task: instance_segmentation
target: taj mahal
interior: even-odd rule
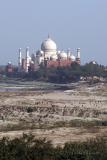
[[[80,48],[77,48],[77,54],[75,57],[72,53],[70,49],[69,48],[66,52],[63,50],[61,51],[57,49],[57,45],[56,44],[52,39],[49,35],[48,38],[41,43],[41,49],[36,51],[35,54],[31,54],[31,57],[29,51],[29,47],[26,48],[25,58],[22,57],[22,53],[21,48],[19,49],[18,64],[18,68],[19,72],[23,71],[26,72],[33,71],[37,70],[40,66],[43,66],[48,68],[50,67],[67,66],[71,65],[73,63],[80,64]]]

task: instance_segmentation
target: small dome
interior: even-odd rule
[[[76,60],[76,57],[73,55],[71,55],[71,60],[74,61]]]
[[[41,50],[46,51],[56,51],[57,49],[56,43],[55,43],[49,36],[47,40],[46,38],[46,40],[42,42],[41,46]]]
[[[97,64],[97,62],[93,60],[94,61],[92,61],[89,63],[96,64]]]
[[[59,59],[58,58],[58,56],[56,55],[52,55],[50,58],[50,59],[55,60]]]
[[[34,61],[31,61],[31,64],[34,64]]]
[[[59,49],[57,52],[57,55],[60,55],[61,51]]]
[[[11,65],[13,63],[10,61],[9,60],[8,65]]]
[[[60,54],[60,58],[65,59],[67,59],[67,55],[63,50]]]
[[[43,56],[44,54],[45,53],[41,50],[38,50],[36,53],[37,56]]]
[[[44,53],[41,49],[40,54],[42,57],[44,54]]]
[[[40,55],[40,51],[39,49],[36,53],[36,56],[39,56]]]

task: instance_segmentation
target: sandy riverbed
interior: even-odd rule
[[[52,143],[56,145],[58,144],[62,144],[68,141],[75,141],[86,140],[87,138],[91,138],[100,135],[106,135],[107,129],[106,125],[107,121],[107,84],[100,83],[95,85],[91,86],[87,84],[83,84],[81,83],[74,87],[70,87],[66,90],[54,89],[54,87],[50,89],[46,90],[46,86],[41,86],[40,90],[35,90],[34,82],[32,87],[31,83],[27,89],[27,84],[24,88],[17,89],[18,85],[15,90],[6,90],[0,92],[0,137],[5,136],[13,137],[21,135],[23,132],[27,132],[27,133],[31,131],[37,137],[45,137],[54,142]],[[87,128],[86,125],[87,124],[78,126],[71,123],[75,121],[80,123],[80,121],[88,123],[93,122],[100,121],[105,123],[104,126],[100,125],[96,126],[97,124],[96,122],[93,127]],[[64,122],[64,125],[60,125]],[[32,125],[32,130],[30,129]],[[38,128],[42,126],[39,130]],[[30,89],[33,87],[33,90]]]

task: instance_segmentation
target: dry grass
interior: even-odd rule
[[[78,87],[66,91],[60,90],[55,90],[54,86],[50,84],[43,84],[41,87],[40,82],[36,90],[33,82],[33,87],[33,89],[30,88],[32,85],[27,83],[24,87],[30,86],[26,89],[23,88],[19,90],[13,91],[0,91],[0,133],[3,131],[8,133],[10,130],[11,132],[15,131],[22,132],[20,131],[26,132],[27,130],[31,131],[40,129],[40,134],[42,137],[43,130],[48,131],[50,130],[49,135],[48,134],[50,140],[53,133],[55,141],[55,136],[57,137],[56,131],[59,130],[58,135],[65,134],[66,130],[70,130],[74,137],[74,141],[90,137],[93,137],[98,134],[105,134],[107,126],[107,85],[103,85],[93,86],[83,85],[78,85]],[[69,140],[72,135],[67,132],[64,141]],[[64,139],[62,138],[58,140],[59,144]],[[79,131],[73,132],[74,129]],[[70,86],[67,85],[68,89]],[[44,90],[39,89],[39,87]],[[15,132],[16,136],[18,134]],[[54,90],[51,89],[54,88]]]

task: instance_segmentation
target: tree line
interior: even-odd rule
[[[48,68],[41,66],[40,67],[37,71],[29,71],[28,73],[22,72],[17,72],[17,68],[14,73],[6,73],[7,77],[17,77],[29,80],[39,80],[51,82],[56,83],[65,83],[74,82],[79,80],[81,76],[86,77],[92,77],[94,76],[107,78],[107,72],[106,68],[102,65],[94,64],[92,62],[84,65],[72,64],[70,66],[62,67],[52,67]]]
[[[84,65],[72,64],[70,66],[62,67],[52,67],[50,68],[40,67],[37,71],[33,72],[32,71],[27,74],[24,74],[23,77],[25,78],[39,80],[47,81],[57,83],[65,83],[74,82],[79,80],[81,76],[86,77],[92,77],[94,76],[107,78],[107,71],[106,71],[104,66],[96,64],[90,63],[88,63]]]
[[[5,137],[0,140],[0,160],[107,160],[107,141],[103,138],[100,137],[95,139],[89,140],[86,141],[88,142],[77,142],[67,143],[63,146],[65,147],[53,147],[52,143],[51,142],[46,140],[47,139],[36,139],[32,134],[26,135],[28,134],[23,134],[23,136],[19,138],[16,138],[12,140],[8,139],[10,138],[5,138]]]

